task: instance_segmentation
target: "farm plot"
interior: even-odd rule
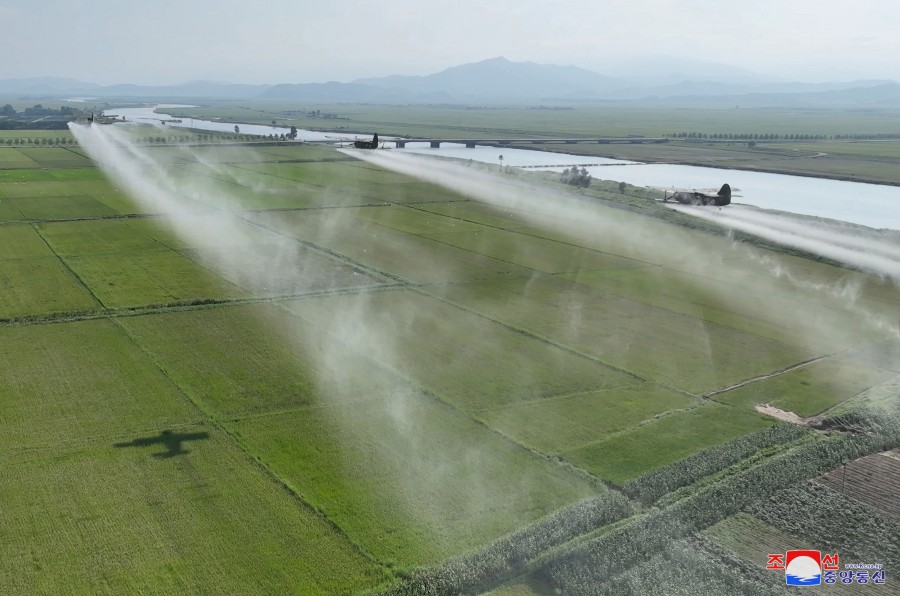
[[[673,392],[648,383],[639,383],[634,386],[560,396],[535,400],[482,411],[479,415],[488,425],[524,444],[549,454],[558,454],[601,439],[613,433],[620,432],[672,410],[682,409],[698,405],[697,399]]]
[[[837,313],[825,306],[803,298],[788,289],[777,290],[768,286],[757,288],[752,284],[737,284],[726,275],[721,279],[671,269],[667,267],[650,267],[641,269],[616,269],[596,271],[581,271],[559,276],[603,292],[671,311],[773,340],[802,349],[823,352],[847,349],[847,336],[833,332],[841,325],[848,327],[851,317]]]
[[[38,228],[56,254],[64,257],[103,254],[120,254],[134,252],[164,251],[169,247],[145,233],[141,233],[140,224],[133,225],[132,221],[115,219],[106,221],[60,222],[39,225]]]
[[[246,168],[266,175],[273,178],[293,181],[317,189],[316,193],[308,195],[311,202],[307,206],[324,206],[340,204],[355,204],[360,205],[398,203],[408,204],[417,203],[427,203],[444,200],[462,200],[461,196],[451,191],[398,174],[377,168],[363,162],[353,161],[349,162],[332,162],[273,164],[246,164]]]
[[[18,219],[47,220],[104,216],[133,211],[126,208],[121,198],[118,203],[114,201],[110,204],[104,200],[107,196],[121,195],[104,180],[79,179],[73,180],[48,175],[42,178],[0,182],[0,197],[5,197],[2,203],[6,203],[20,213],[21,217],[0,214],[3,219]],[[81,168],[73,170],[47,170],[52,173],[94,171]]]
[[[90,166],[92,163],[90,159],[74,151],[59,147],[28,147],[19,149],[22,154],[38,163],[40,167],[55,169]]]
[[[84,218],[113,215],[117,213],[106,204],[88,196],[73,195],[62,197],[36,197],[8,199],[23,215],[26,219],[47,221],[59,219]]]
[[[349,210],[354,218],[388,227],[400,231],[418,235],[424,235],[456,232],[487,231],[483,225],[437,214],[433,214],[405,206],[391,206],[387,207],[369,207]]]
[[[465,221],[474,222],[490,227],[513,230],[528,226],[522,219],[523,213],[514,209],[505,209],[501,210],[483,203],[472,201],[461,201],[449,203],[431,203],[419,204],[414,207],[421,210]]]
[[[0,318],[13,318],[98,309],[100,305],[91,294],[63,264],[57,257],[36,257],[23,259],[9,259],[0,261]]]
[[[881,342],[871,342],[864,346],[846,353],[845,358],[859,361],[871,366],[884,370],[889,370],[900,374],[900,340],[895,339]]]
[[[296,168],[303,167],[307,164],[257,164],[249,163],[222,165],[213,170],[202,164],[187,164],[179,167],[181,175],[201,176],[207,187],[221,189],[221,195],[241,205],[243,209],[309,209],[373,204],[373,199],[351,192],[338,181],[332,181],[328,186],[311,183],[305,180],[291,178],[291,172]],[[273,171],[269,171],[269,166],[273,166]]]
[[[41,257],[52,257],[53,253],[31,225],[7,225],[0,228],[0,260],[14,260]]]
[[[6,198],[58,197],[65,196],[73,196],[83,194],[78,192],[70,182],[51,179],[45,179],[41,180],[33,180],[0,182],[0,190]]]
[[[12,326],[0,328],[0,356],[5,364],[0,370],[0,415],[3,431],[0,435],[0,451],[5,453],[32,448],[78,442],[85,437],[105,436],[196,421],[198,416],[178,390],[146,357],[144,353],[113,323],[106,319],[80,322],[30,326]]]
[[[644,263],[607,253],[603,253],[584,248],[505,230],[490,229],[477,231],[434,234],[425,237],[480,254],[538,271],[549,273],[560,273],[572,271],[630,267],[645,267]]]
[[[363,270],[347,260],[304,245],[284,234],[236,218],[228,220],[228,233],[209,233],[200,238],[178,235],[165,225],[166,216],[157,218],[132,220],[127,225],[141,236],[146,236],[198,262],[212,262],[219,274],[227,280],[250,291],[257,297],[272,296],[288,296],[328,290],[369,287],[385,282],[384,278]],[[217,230],[224,222],[208,215],[198,215],[189,220],[180,217],[181,228]]]
[[[0,149],[0,170],[7,169],[39,168],[39,164],[25,154],[19,149],[4,147]]]
[[[254,218],[272,228],[338,252],[359,263],[380,271],[398,276],[416,283],[451,282],[465,280],[490,279],[498,274],[511,275],[529,275],[529,271],[523,267],[445,244],[441,242],[354,217],[357,209],[336,209],[332,210],[305,210],[296,212],[257,214]],[[404,226],[428,226],[428,215],[410,216]],[[379,207],[371,209],[389,211],[403,208],[397,207]]]
[[[344,405],[303,409],[273,416],[255,417],[228,423],[248,449],[360,544],[380,560],[403,566],[437,563],[447,557],[475,549],[562,506],[592,494],[595,489],[558,466],[519,447],[440,403],[403,388],[385,398]]]
[[[818,547],[804,539],[784,532],[773,526],[745,512],[740,512],[702,531],[704,537],[729,550],[750,563],[757,563],[764,567],[767,553],[784,553],[788,550],[797,549],[813,549]]]
[[[856,305],[890,322],[897,307],[897,292],[868,276],[793,256],[734,244],[722,238],[648,219],[635,214],[595,206],[604,222],[618,221],[641,228],[640,237],[622,236],[610,222],[606,233],[578,221],[565,221],[566,234],[554,227],[553,218],[544,214],[541,220],[549,220],[543,228],[530,222],[539,221],[522,212],[463,203],[444,205],[421,205],[414,208],[516,230],[523,239],[517,249],[528,250],[527,236],[625,258],[634,259],[633,266],[593,268],[586,265],[559,276],[610,294],[680,313],[794,346],[801,350],[829,353],[884,339],[887,335],[877,329],[877,324],[860,325],[858,308],[850,306],[833,292],[814,291],[820,287],[851,288],[859,294]]]
[[[211,298],[247,297],[247,291],[215,275],[211,271],[188,257],[172,250],[124,220],[44,223],[38,228],[54,249],[105,307],[128,307]]]
[[[20,222],[26,219],[19,209],[10,200],[3,198],[2,192],[0,192],[0,222],[4,223],[11,222]]]
[[[637,381],[632,377],[506,328],[432,298],[411,291],[393,291],[368,294],[314,298],[285,302],[285,306],[308,322],[309,326],[333,337],[333,341],[344,342],[360,353],[379,362],[469,413],[523,401],[567,393],[634,386]]]
[[[863,364],[843,359],[831,358],[815,362],[780,375],[758,381],[737,389],[716,395],[713,399],[721,403],[749,409],[760,403],[766,403],[797,414],[802,417],[809,417],[820,413],[835,405],[853,397],[872,386],[894,377],[895,373],[867,366]]]
[[[86,177],[82,179],[65,179],[66,183],[78,194],[89,196],[106,205],[116,213],[121,214],[142,214],[159,212],[155,209],[144,207],[129,197],[127,193],[109,181],[104,178],[96,179]],[[73,172],[77,170],[55,170],[59,172]]]
[[[884,454],[874,454],[853,461],[821,477],[820,482],[854,499],[883,511],[900,522],[900,463],[900,459]]]
[[[658,418],[626,431],[574,449],[562,452],[562,457],[608,481],[618,484],[685,457],[702,449],[725,442],[730,439],[750,434],[773,423],[762,416],[714,403],[707,403],[698,407]]]
[[[228,299],[249,297],[248,291],[215,275],[208,269],[187,257],[171,250],[126,253],[127,259],[121,254],[112,253],[65,257],[67,263],[103,305],[109,308],[122,308],[152,305],[164,305],[209,299]]]
[[[43,181],[57,181],[60,180],[52,174],[61,170],[31,169],[0,169],[0,183],[13,183]]]
[[[840,553],[844,561],[882,563],[888,571],[896,569],[900,561],[900,545],[896,539],[900,534],[900,523],[883,514],[878,510],[825,485],[818,482],[811,481],[794,485],[775,494],[767,501],[753,503],[748,508],[748,512],[774,526]]]
[[[265,146],[252,148],[253,154],[266,161],[293,161],[297,162],[308,161],[326,161],[345,160],[344,156],[336,154],[333,148],[307,144],[299,145],[294,144],[287,146]],[[246,153],[242,147],[239,158],[244,161]],[[213,152],[218,152],[220,148],[212,148]],[[200,149],[202,153],[207,149]]]
[[[233,440],[210,426],[178,427],[175,432],[188,431],[196,438],[182,443],[181,452],[171,456],[158,444],[141,447],[129,443],[161,436],[158,428],[137,429],[115,424],[101,436],[84,436],[77,446],[35,449],[4,458],[4,482],[0,484],[0,519],[5,533],[0,545],[0,583],[7,594],[61,593],[78,594],[169,593],[314,594],[357,593],[385,581],[385,573],[323,518],[298,501],[235,446]],[[160,396],[145,392],[141,401],[152,402]]]
[[[30,225],[7,225],[0,227],[0,318],[75,311],[97,308],[99,304],[59,260]]]
[[[105,181],[106,177],[101,170],[95,168],[90,161],[89,164],[83,167],[56,168],[48,171],[49,176],[53,179],[61,181],[71,181],[75,182],[90,181]]]
[[[396,385],[397,379],[372,363],[349,352],[336,362],[323,364],[306,337],[308,332],[295,317],[270,304],[249,305],[120,318],[120,322],[136,340],[167,372],[175,381],[208,411],[227,417],[244,416],[351,399],[358,400],[370,396],[377,398]]]
[[[513,279],[449,286],[431,290],[452,302],[495,319],[524,329],[586,353],[608,364],[671,387],[694,393],[701,393],[785,368],[810,358],[810,353],[759,336],[606,293],[551,276],[536,276],[529,279]]]

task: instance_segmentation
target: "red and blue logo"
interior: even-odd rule
[[[839,554],[822,555],[820,550],[789,550],[784,554],[768,554],[767,569],[784,570],[786,585],[802,586],[821,585],[823,569],[832,573],[838,569]]]
[[[842,571],[839,566],[839,553],[823,554],[816,550],[789,550],[784,553],[769,554],[766,569],[784,571],[786,584],[796,586],[831,585],[837,584],[882,585],[886,584],[886,573],[881,563],[845,563]]]
[[[821,584],[822,567],[821,552],[816,550],[791,550],[785,552],[785,576],[787,585],[803,586],[816,585]]]

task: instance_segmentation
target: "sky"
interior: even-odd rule
[[[393,75],[424,75],[462,64],[504,55],[508,60],[578,66],[614,76],[633,73],[635,61],[674,71],[670,59],[726,64],[781,79],[810,81],[900,78],[900,2],[891,0],[433,0],[0,0],[0,79],[51,76],[97,83],[175,84],[195,80],[265,83],[349,82],[357,78]]]

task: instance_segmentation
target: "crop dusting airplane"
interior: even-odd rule
[[[366,141],[358,140],[354,142],[354,147],[358,149],[377,149],[379,140],[377,132],[375,132],[372,141]]]
[[[706,205],[723,206],[731,204],[732,190],[729,184],[725,183],[716,194],[708,194],[694,190],[689,191],[685,190],[674,191],[673,195],[668,196],[668,190],[663,189],[665,193],[663,202],[668,202],[672,200],[682,204],[708,206]]]

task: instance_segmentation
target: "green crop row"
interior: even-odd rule
[[[588,499],[557,512],[524,529],[497,540],[486,547],[470,554],[450,560],[437,567],[414,572],[401,583],[385,592],[380,596],[417,596],[472,593],[516,575],[530,562],[548,550],[571,540],[579,536],[627,517],[632,511],[627,499],[617,492],[611,491],[602,495]]]
[[[861,561],[884,564],[887,569],[896,569],[900,562],[900,524],[884,515],[878,510],[856,500],[845,496],[838,491],[817,482],[807,482],[778,492],[769,499],[752,503],[746,511],[789,534],[801,536],[828,552],[837,551],[846,560],[851,557],[857,557]]]
[[[826,440],[800,445],[781,457],[774,458],[746,471],[727,478],[663,510],[654,512],[633,523],[585,543],[540,570],[541,578],[566,594],[596,594],[599,586],[606,585],[616,573],[635,566],[651,558],[672,540],[707,527],[749,505],[801,480],[812,478],[848,460],[892,447],[900,443],[900,416],[884,413],[877,419],[881,431],[855,435],[839,435]]]
[[[780,575],[771,576],[726,552],[715,545],[702,539],[689,538],[672,542],[645,562],[616,575],[605,585],[597,588],[596,596],[639,596],[664,593],[668,596],[715,596],[728,595],[743,596],[784,595],[789,594],[783,584],[783,579]]]
[[[692,484],[700,479],[725,469],[765,448],[794,441],[809,433],[809,429],[786,423],[780,423],[773,426],[704,450],[676,462],[670,465],[643,475],[622,485],[623,492],[632,498],[637,499],[646,505],[651,505],[663,496],[679,488]]]

